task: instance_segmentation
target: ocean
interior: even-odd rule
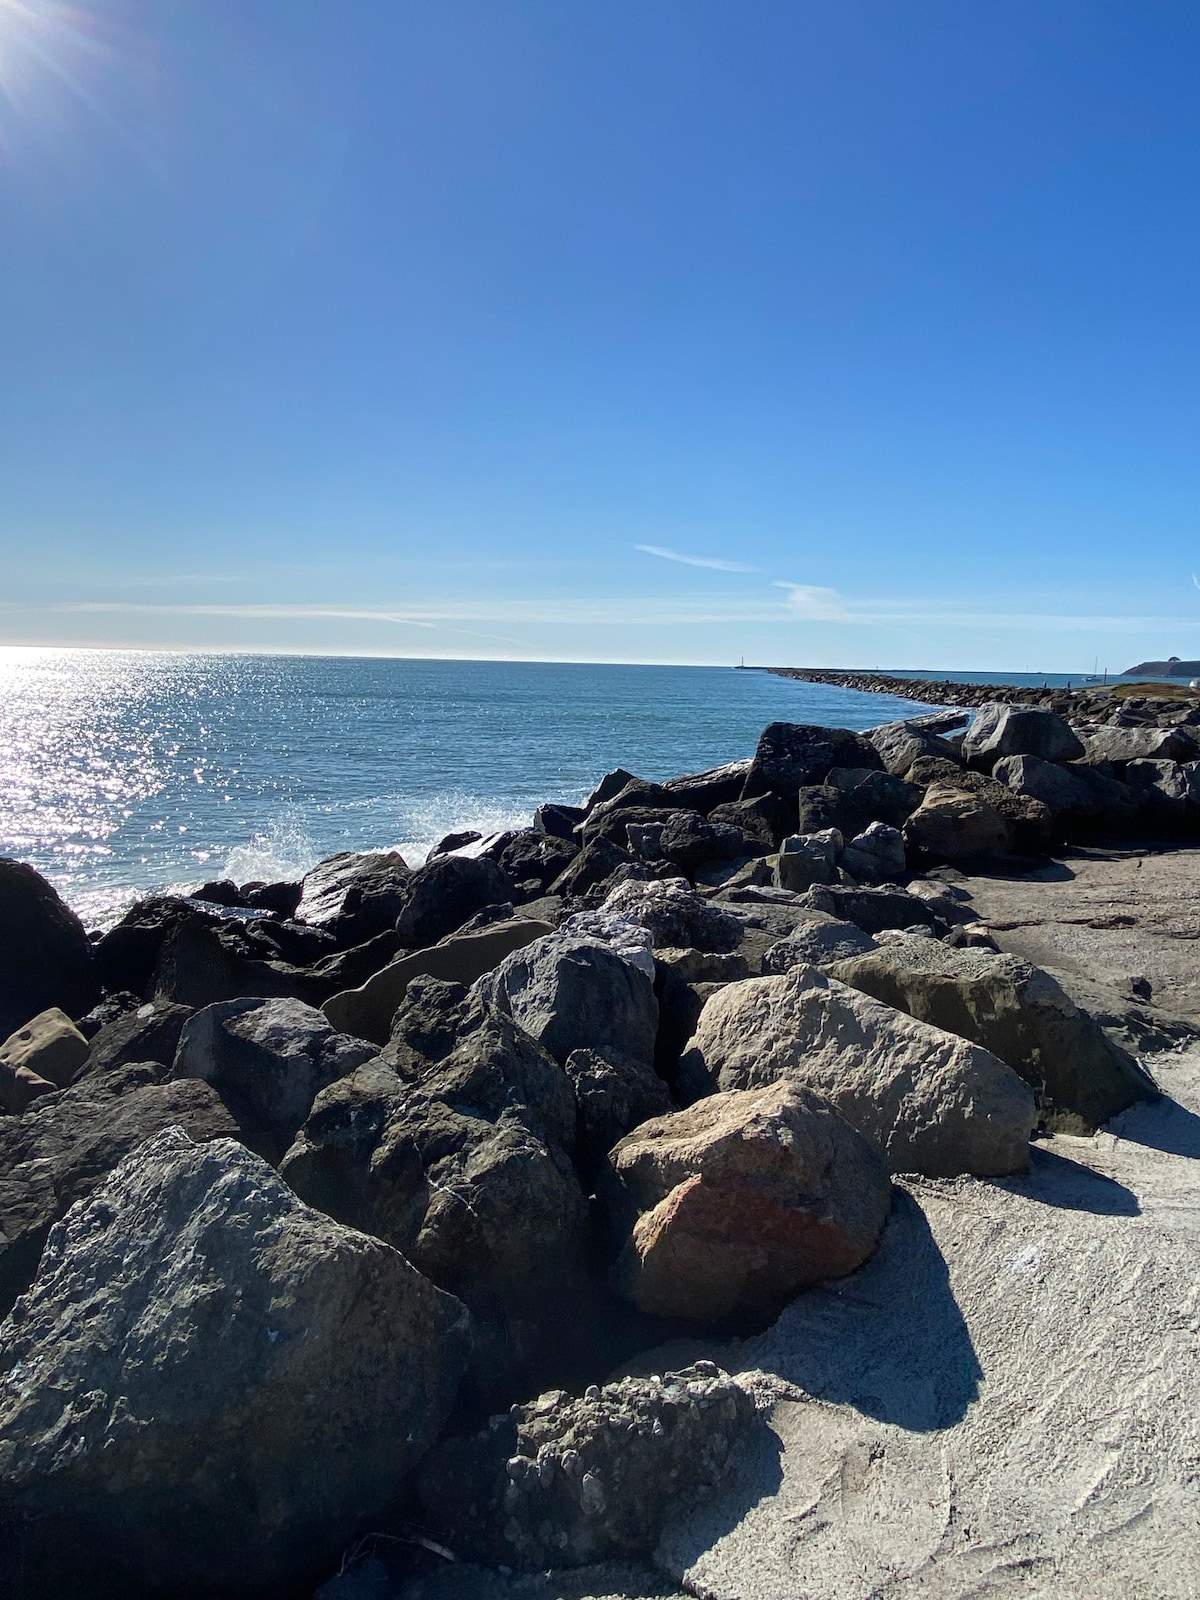
[[[521,826],[543,800],[577,802],[616,765],[658,780],[746,757],[768,721],[791,720],[861,728],[915,711],[911,702],[784,680],[762,672],[712,668],[222,655],[10,648],[0,650],[0,853],[29,862],[46,875],[90,927],[108,925],[138,896],[226,877],[241,881],[295,877],[336,851],[399,848],[414,865],[451,829]]]

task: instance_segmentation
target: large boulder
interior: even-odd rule
[[[659,836],[658,849],[663,857],[688,871],[713,862],[735,860],[756,852],[759,842],[728,822],[710,820],[693,811],[681,810],[671,813]]]
[[[33,1072],[59,1089],[67,1086],[88,1056],[88,1041],[67,1015],[58,1008],[51,1008],[35,1017],[8,1037],[0,1047],[0,1094],[6,1075],[23,1070]]]
[[[445,1440],[426,1461],[419,1484],[422,1507],[431,1529],[459,1554],[521,1571],[588,1565],[608,1558],[650,1554],[674,1505],[688,1503],[723,1479],[735,1450],[755,1427],[755,1409],[749,1394],[712,1363],[700,1362],[661,1377],[629,1378],[590,1389],[580,1398],[553,1391],[492,1419],[476,1436]]]
[[[119,1066],[145,1062],[157,1062],[168,1068],[174,1060],[183,1026],[193,1013],[190,1007],[169,1003],[149,1002],[104,1022],[90,1040],[87,1058],[77,1077],[81,1078]]]
[[[691,1108],[643,1124],[620,1141],[609,1157],[615,1180],[637,1219],[612,1273],[613,1285],[644,1312],[703,1321],[772,1314],[804,1287],[854,1271],[873,1251],[890,1207],[891,1184],[883,1157],[820,1096],[785,1079],[763,1088],[712,1095]]]
[[[358,988],[342,991],[330,997],[321,1008],[333,1027],[340,1031],[382,1045],[387,1043],[393,1018],[413,978],[427,976],[458,984],[468,984],[492,969],[509,953],[552,931],[550,924],[531,919],[511,918],[475,931],[453,934],[435,946],[403,956],[382,968]]]
[[[257,1148],[273,1160],[285,1151],[308,1114],[315,1096],[328,1084],[349,1073],[376,1053],[372,1045],[336,1032],[320,1012],[298,1001],[246,999],[212,1005],[197,1012],[183,1027],[173,1065],[174,1078],[197,1078],[213,1085],[243,1117]]]
[[[1013,828],[1008,819],[987,801],[964,790],[936,784],[928,790],[921,805],[909,818],[904,827],[904,842],[909,849],[934,859],[947,861],[970,860],[1012,850],[1014,843]]]
[[[755,1089],[785,1079],[823,1094],[841,1115],[883,1153],[892,1171],[917,1171],[933,1176],[1001,1176],[1026,1167],[1029,1139],[1036,1117],[1033,1093],[1009,1066],[982,1048],[912,1018],[808,967],[796,967],[785,975],[744,981],[723,987],[708,999],[680,1069],[691,1088]]]
[[[937,734],[908,720],[902,720],[876,726],[866,731],[865,736],[877,751],[887,772],[903,778],[907,776],[914,762],[922,758],[956,759],[955,747]]]
[[[1011,705],[989,701],[980,707],[963,739],[962,750],[966,760],[990,769],[998,758],[1012,756],[1035,756],[1046,761],[1061,762],[1073,760],[1084,755],[1085,747],[1068,723],[1053,711],[1032,705]]]
[[[977,949],[955,949],[929,939],[907,938],[842,961],[830,968],[832,977],[938,1028],[974,1041],[1008,1064],[1035,1090],[1046,1121],[1070,1132],[1091,1131],[1138,1100],[1155,1097],[1156,1090],[1134,1059],[1110,1040],[1099,1024],[1068,997],[1055,978],[1019,957]]]
[[[1015,791],[995,777],[943,760],[921,758],[910,770],[910,778],[914,784],[919,782],[926,789],[937,786],[971,794],[986,802],[1008,820],[1012,827],[1014,849],[1027,853],[1043,853],[1051,847],[1054,837],[1052,813],[1042,801]]]
[[[578,852],[579,847],[576,841],[553,837],[535,828],[518,832],[500,851],[498,861],[521,900],[533,899],[543,894],[552,882],[567,868]]]
[[[593,1174],[607,1154],[622,1137],[651,1118],[664,1116],[676,1109],[664,1079],[643,1062],[593,1049],[576,1049],[566,1059],[564,1070],[575,1096],[577,1111],[577,1162],[587,1177]]]
[[[178,896],[160,895],[137,901],[95,945],[95,958],[99,978],[106,991],[127,991],[144,998],[148,997],[163,947],[181,926],[196,922],[215,928],[221,920],[218,910],[212,906]]]
[[[230,1139],[199,1146],[173,1128],[140,1145],[90,1198],[76,1204],[50,1236],[36,1279],[0,1331],[0,1573],[9,1593],[34,1600],[67,1594],[254,1596],[309,1588],[366,1518],[380,1510],[433,1443],[451,1407],[464,1360],[465,1313],[386,1244],[342,1227],[304,1206],[262,1161]]]
[[[938,932],[943,931],[937,910],[927,898],[894,886],[879,887],[832,885],[813,887],[799,900],[794,925],[802,915],[808,918],[815,912],[850,922],[867,934],[876,935],[887,930],[912,928],[920,924]]]
[[[509,955],[496,970],[478,981],[479,992],[543,1045],[561,1065],[575,1049],[588,1048],[611,1051],[648,1065],[653,1062],[658,1010],[653,988],[654,972],[646,934],[640,959],[634,947],[618,948],[613,942],[561,929]]]
[[[708,814],[717,806],[738,801],[752,761],[747,758],[721,767],[668,780],[663,787],[675,804]]]
[[[664,880],[654,882],[621,884],[608,895],[599,910],[602,915],[634,923],[648,933],[654,948],[691,948],[711,952],[728,952],[736,949],[743,937],[743,926],[737,917],[713,902],[702,897],[680,880]]]
[[[861,833],[851,839],[842,853],[841,867],[859,882],[876,883],[894,881],[904,876],[907,864],[903,835],[898,829],[881,822],[873,822]]]
[[[82,1016],[98,1001],[100,989],[93,950],[81,923],[48,882],[29,865],[0,856],[0,1038],[5,1038],[40,1013],[56,1006],[72,1018]]]
[[[315,1006],[344,985],[335,978],[270,957],[264,959],[241,929],[193,915],[178,920],[162,942],[146,992],[153,1002],[198,1008],[219,1002],[245,998],[291,998]]]
[[[240,1127],[213,1087],[195,1080],[166,1082],[168,1068],[155,1062],[116,1066],[90,1076],[74,1086],[41,1099],[22,1116],[0,1119],[0,1317],[6,1315],[16,1297],[31,1284],[50,1228],[76,1200],[90,1193],[138,1144],[166,1127],[181,1126],[197,1143],[220,1137],[241,1137]]]
[[[812,921],[801,923],[784,939],[772,945],[764,954],[762,968],[764,975],[779,975],[799,965],[825,966],[877,949],[876,940],[853,923],[821,913],[814,913]]]
[[[1131,727],[1100,725],[1087,731],[1085,737],[1086,752],[1082,759],[1089,764],[1111,763],[1116,764],[1141,760],[1170,760],[1184,763],[1196,760],[1200,752],[1193,730],[1183,728]]]
[[[412,871],[398,851],[366,853],[345,852],[321,862],[303,878],[301,898],[295,912],[296,919],[331,932],[341,943],[358,944],[394,926],[405,901],[405,888]]]
[[[777,722],[769,725],[761,735],[744,784],[743,796],[749,799],[771,791],[786,796],[796,795],[802,787],[823,783],[832,768],[882,769],[882,761],[874,746],[864,736],[845,729]]]
[[[1139,813],[1139,799],[1128,786],[1095,767],[1083,763],[1058,765],[1035,756],[1002,757],[993,768],[993,776],[1016,793],[1041,801],[1055,820],[1066,825],[1092,825],[1123,826],[1133,821]]]
[[[412,950],[428,947],[456,931],[474,915],[489,906],[504,903],[511,898],[511,883],[501,867],[489,859],[448,855],[434,858],[405,881],[402,904],[395,925],[401,943]]]

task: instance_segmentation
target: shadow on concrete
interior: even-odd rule
[[[872,1418],[916,1432],[931,1432],[955,1425],[978,1395],[982,1370],[965,1323],[951,1290],[947,1265],[921,1209],[907,1193],[897,1189],[888,1224],[876,1254],[858,1273],[797,1298],[768,1332],[746,1343],[739,1355],[743,1365],[771,1372],[823,1401],[850,1406]]]
[[[1051,1207],[1110,1216],[1137,1216],[1142,1211],[1137,1196],[1117,1180],[1034,1143],[1031,1147],[1029,1173],[995,1181],[995,1187]]]
[[[1107,1130],[1120,1139],[1172,1155],[1200,1159],[1200,1116],[1167,1095],[1162,1095],[1158,1100],[1133,1106],[1107,1124]]]

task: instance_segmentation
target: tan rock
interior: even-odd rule
[[[818,1094],[785,1081],[769,1087],[714,1095],[685,1111],[648,1121],[616,1145],[609,1160],[625,1199],[642,1212],[614,1270],[614,1285],[644,1312],[716,1321],[739,1313],[776,1310],[802,1288],[855,1270],[873,1251],[889,1209],[891,1185],[880,1154]]]
[[[1028,1139],[1035,1122],[1034,1094],[1012,1069],[987,1050],[918,1020],[802,965],[783,975],[728,984],[708,998],[679,1071],[692,1092],[707,1085],[721,1090],[759,1088],[783,1078],[824,1095],[838,1112],[883,1153],[892,1172],[920,1172],[933,1176],[1000,1176],[1026,1167]]]
[[[553,931],[552,925],[536,920],[515,918],[471,933],[452,935],[439,944],[394,960],[357,989],[339,991],[321,1007],[334,1029],[382,1045],[387,1042],[394,1015],[413,977],[424,975],[451,982],[470,984],[499,964],[510,953]]]
[[[971,793],[948,786],[934,785],[928,790],[920,807],[909,817],[904,829],[905,843],[941,860],[965,859],[1012,850],[1013,832],[1011,823],[987,801]]]
[[[0,1048],[0,1104],[11,1113],[22,1112],[31,1099],[58,1088],[66,1087],[88,1056],[88,1042],[64,1012],[57,1008],[50,1008],[36,1016],[8,1037]]]

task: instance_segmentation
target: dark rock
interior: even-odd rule
[[[100,980],[106,990],[132,992],[144,999],[148,998],[155,970],[163,947],[177,929],[186,924],[202,924],[216,928],[220,920],[214,910],[176,896],[154,896],[138,902],[100,940],[94,952]]]
[[[577,841],[551,837],[535,829],[517,833],[500,854],[499,864],[513,884],[521,886],[523,900],[538,898],[568,867],[579,851]]]
[[[712,862],[743,858],[758,852],[757,840],[740,829],[724,822],[707,820],[694,811],[675,811],[663,826],[657,845],[662,855],[686,870],[702,866]]]
[[[577,1160],[586,1177],[594,1174],[610,1150],[623,1136],[650,1118],[662,1116],[676,1109],[665,1082],[642,1062],[592,1049],[577,1049],[567,1057],[564,1072],[574,1091],[577,1108]]]
[[[0,1038],[5,1037],[41,1012],[56,1006],[72,1017],[84,1014],[98,1001],[100,989],[95,953],[79,920],[67,907],[50,884],[30,866],[0,856]]]
[[[167,1067],[149,1062],[112,1066],[67,1089],[42,1099],[21,1117],[0,1118],[0,1319],[8,1313],[15,1300],[32,1283],[49,1231],[75,1201],[88,1195],[138,1144],[166,1127],[180,1126],[196,1141],[241,1136],[238,1123],[211,1086],[195,1081],[166,1083]]]
[[[190,893],[190,899],[228,908],[246,909],[247,904],[239,887],[231,880],[209,881]]]
[[[0,1337],[0,1370],[9,1378],[0,1401],[0,1487],[6,1510],[0,1534],[0,1585],[31,1600],[78,1595],[241,1596],[309,1592],[365,1519],[377,1514],[424,1455],[450,1411],[464,1359],[465,1314],[388,1246],[339,1226],[303,1205],[263,1162],[229,1139],[198,1146],[174,1128],[146,1141],[51,1233],[34,1286],[15,1308]]]
[[[703,772],[683,776],[666,781],[663,787],[677,805],[709,815],[715,807],[739,801],[751,763],[748,759]]]
[[[550,892],[563,896],[581,896],[606,884],[621,870],[638,865],[634,856],[600,836],[587,844],[550,886]]]
[[[451,855],[434,859],[411,876],[405,883],[403,901],[395,925],[401,944],[410,949],[424,948],[455,932],[473,915],[487,906],[510,901],[512,896],[511,883],[504,871],[493,861]]]
[[[250,997],[294,998],[318,1006],[341,986],[338,981],[282,961],[264,960],[243,953],[247,945],[239,930],[226,929],[191,915],[178,923],[163,943],[147,989],[152,1000],[197,1008],[224,1001]]]
[[[867,934],[873,935],[888,929],[907,929],[921,923],[940,934],[945,930],[927,901],[898,888],[889,888],[829,886],[812,888],[801,899],[800,906],[825,913],[840,920],[850,922]]]
[[[140,996],[128,991],[114,991],[108,993],[87,1013],[76,1020],[76,1025],[87,1040],[92,1041],[103,1027],[138,1009],[143,1002]]]
[[[90,1042],[88,1056],[77,1076],[77,1081],[135,1063],[155,1062],[167,1069],[174,1060],[183,1026],[193,1012],[189,1006],[151,1002],[140,1006],[134,1011],[124,1013],[102,1027]]]
[[[882,761],[878,753],[866,738],[848,730],[801,724],[772,723],[763,731],[745,782],[743,796],[749,799],[771,791],[788,797],[806,787],[823,783],[830,770],[836,767],[882,769]]]
[[[243,900],[248,907],[266,911],[282,919],[290,919],[294,917],[303,893],[303,886],[300,882],[277,881],[273,882],[251,882],[240,887]]]
[[[589,814],[598,806],[618,795],[628,784],[640,782],[633,774],[620,767],[606,774],[585,801],[583,808],[585,815]]]
[[[335,993],[348,988],[357,988],[393,961],[402,949],[396,932],[390,929],[359,945],[324,957],[311,968],[313,976],[329,983]]]
[[[797,830],[797,809],[794,803],[772,793],[749,800],[740,800],[714,807],[709,816],[712,822],[723,822],[738,828],[749,837],[757,839],[768,852],[776,849],[783,838]]]
[[[343,944],[359,944],[394,926],[407,900],[412,873],[401,855],[395,851],[383,853],[342,853],[318,864],[304,877],[301,898],[295,914],[298,920],[329,931]]]
[[[453,852],[483,839],[483,834],[477,830],[463,830],[445,835],[428,853],[426,862],[433,860],[437,856]]]
[[[534,815],[534,826],[549,837],[576,842],[576,827],[582,823],[586,815],[584,808],[559,804],[547,803],[539,807]]]
[[[922,791],[919,786],[890,773],[835,768],[831,770],[827,782],[841,793],[843,801],[841,830],[848,839],[874,822],[899,829],[922,801]]]
[[[866,826],[867,819],[861,810],[853,805],[846,794],[833,787],[822,784],[802,787],[797,794],[797,825],[794,832],[798,835],[808,835],[836,829],[845,836],[848,829],[851,835]]]
[[[701,1362],[660,1378],[629,1378],[588,1391],[581,1399],[556,1391],[495,1418],[474,1437],[445,1440],[426,1461],[420,1483],[421,1504],[432,1531],[459,1554],[524,1571],[580,1566],[617,1556],[644,1555],[653,1550],[676,1499],[688,1501],[721,1481],[734,1451],[755,1425],[754,1406],[747,1393],[711,1363]]]
[[[320,1012],[292,999],[264,1000],[249,998],[207,1006],[185,1022],[173,1064],[174,1079],[197,1078],[213,1085],[243,1121],[257,1150],[275,1161],[285,1151],[309,1113],[315,1096],[332,1081],[349,1073],[376,1053],[374,1046],[335,1032]]]

